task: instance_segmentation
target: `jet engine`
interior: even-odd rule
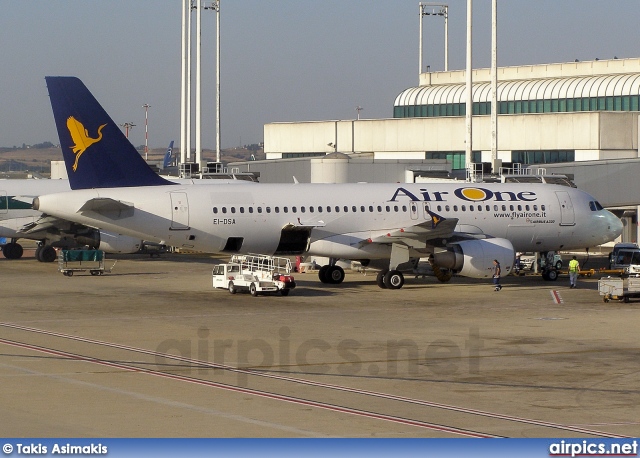
[[[115,234],[110,232],[99,230],[93,230],[86,234],[77,236],[76,241],[81,244],[87,245],[94,249],[99,249],[109,253],[124,253],[129,254],[138,252],[142,246],[142,240],[120,234]]]
[[[469,240],[454,243],[441,251],[434,251],[433,258],[435,265],[453,270],[463,276],[475,278],[488,278],[492,276],[493,259],[497,259],[500,262],[503,276],[511,272],[515,257],[515,252],[513,246],[509,240],[498,238],[487,239]]]

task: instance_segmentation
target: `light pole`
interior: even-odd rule
[[[145,104],[141,106],[145,109],[145,158],[145,162],[148,158],[148,108],[150,108],[150,105],[145,103]]]
[[[419,75],[423,70],[423,66],[422,62],[423,56],[423,16],[440,16],[444,17],[445,34],[444,47],[444,71],[448,71],[448,5],[444,4],[419,2],[419,16],[420,20],[419,25]]]
[[[120,126],[125,128],[125,135],[128,140],[129,130],[132,129],[135,125],[135,124],[128,122],[123,123],[125,124],[120,124]]]

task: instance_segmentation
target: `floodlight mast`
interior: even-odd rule
[[[444,71],[448,71],[448,5],[444,4],[424,2],[420,2],[419,5],[419,72],[420,75],[423,71],[423,16],[440,16],[444,17],[444,31],[445,35],[444,46]]]

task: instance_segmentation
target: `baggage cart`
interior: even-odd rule
[[[640,278],[636,277],[606,277],[600,279],[598,283],[598,287],[600,295],[603,296],[603,301],[606,303],[612,300],[617,300],[623,302],[629,302],[629,298],[640,298]]]
[[[58,270],[64,275],[69,277],[73,276],[75,272],[82,272],[89,271],[92,276],[103,275],[105,272],[110,273],[117,262],[117,259],[109,269],[105,269],[105,258],[104,251],[100,250],[61,250],[58,255]]]

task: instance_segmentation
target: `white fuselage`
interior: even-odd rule
[[[238,247],[241,253],[274,253],[280,241],[282,230],[286,225],[312,227],[309,254],[352,259],[389,257],[389,246],[382,243],[365,243],[392,230],[406,228],[431,219],[427,209],[445,218],[459,218],[456,232],[479,237],[496,237],[510,239],[516,251],[543,251],[591,247],[613,240],[622,230],[621,222],[615,215],[601,208],[589,194],[574,188],[543,184],[473,184],[467,183],[373,184],[273,184],[238,183],[232,186],[208,185],[195,186],[175,185],[129,188],[90,189],[40,196],[38,202],[39,211],[83,224],[177,247],[185,247],[207,252],[233,251],[229,247]],[[130,210],[87,210],[86,203],[96,199],[109,199],[129,206]],[[426,244],[412,247],[418,255],[429,248]]]

